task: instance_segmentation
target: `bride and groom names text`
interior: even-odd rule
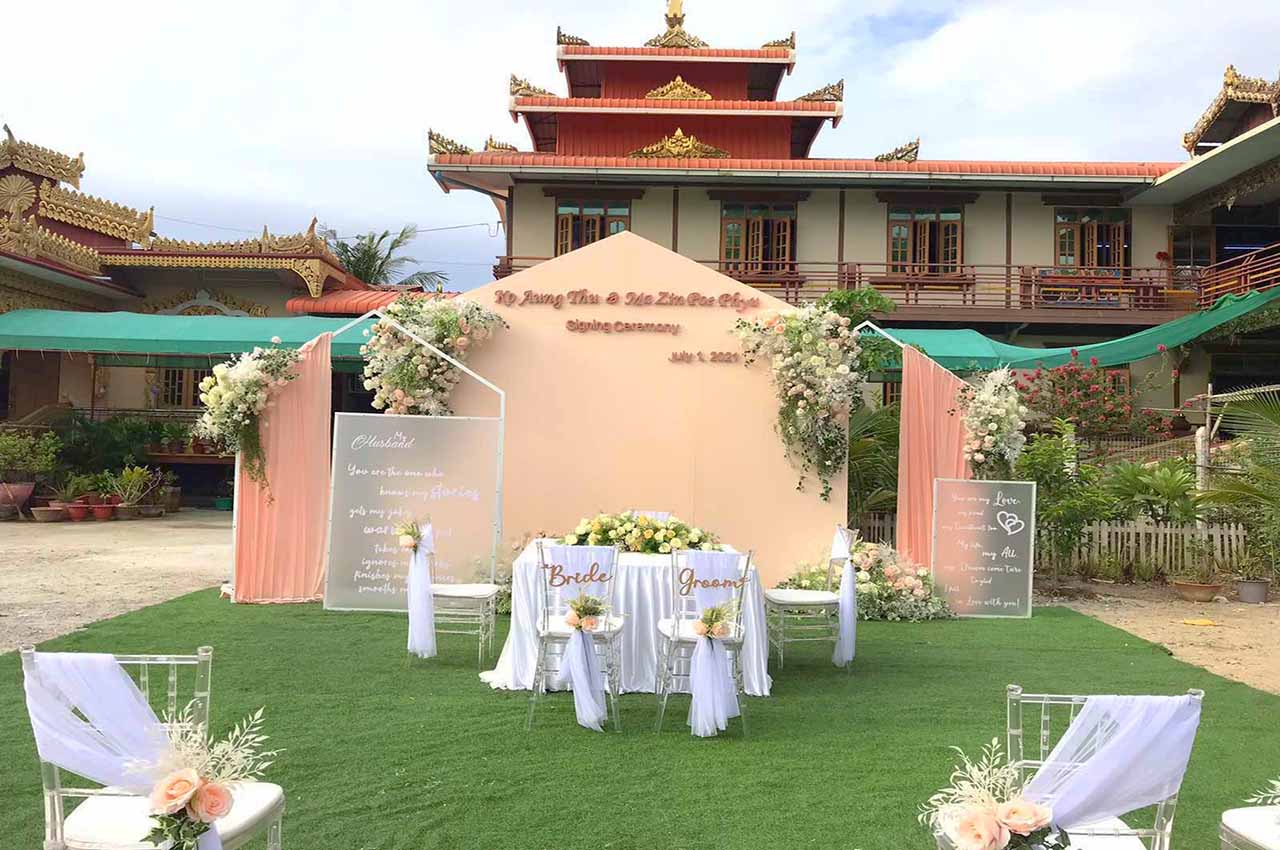
[[[557,293],[526,290],[522,293],[499,289],[495,293],[495,303],[506,307],[549,306],[558,310],[566,306],[688,307],[716,307],[735,310],[740,313],[759,308],[761,304],[761,298],[741,293],[705,294],[697,292],[683,294],[666,291],[654,293],[632,291],[623,293],[613,291],[603,295],[583,288],[567,292]]]
[[[597,563],[593,563],[585,573],[581,572],[569,573],[563,565],[550,564],[545,567],[548,571],[548,583],[550,587],[557,588],[564,587],[570,584],[591,584],[606,583],[612,580],[613,574],[603,571]]]
[[[742,589],[749,579],[745,576],[739,579],[699,579],[692,568],[685,568],[678,574],[680,596],[688,596],[692,594],[695,588],[710,589]]]

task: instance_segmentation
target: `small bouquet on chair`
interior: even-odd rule
[[[705,609],[699,619],[693,623],[693,630],[697,635],[714,639],[724,639],[729,637],[730,630],[731,612],[728,605],[717,605]]]
[[[728,720],[741,715],[737,694],[737,687],[728,655],[721,641],[731,636],[732,606],[723,604],[707,607],[692,625],[695,634],[706,639],[697,641],[690,659],[690,683],[691,701],[688,722],[692,734],[699,737],[711,737],[728,728]]]
[[[982,759],[975,763],[956,747],[960,759],[951,776],[951,784],[937,793],[920,809],[919,821],[933,830],[939,850],[1003,850],[1007,848],[1025,848],[1029,850],[1063,850],[1070,847],[1070,838],[1065,831],[1052,827],[1052,809],[1026,799],[1023,795],[1025,786],[1020,769],[1006,760],[997,739],[983,749]]]
[[[565,623],[572,628],[581,631],[594,631],[602,626],[607,614],[606,606],[601,598],[582,594],[568,602],[569,610],[565,616]]]
[[[408,521],[399,525],[396,529],[400,548],[408,550],[413,554],[417,553],[422,541],[423,535],[421,527],[417,521]]]
[[[224,740],[209,743],[203,724],[195,723],[190,705],[180,716],[168,719],[170,752],[164,763],[156,766],[167,774],[154,785],[150,797],[152,820],[156,823],[145,839],[158,846],[170,841],[172,850],[219,850],[221,843],[216,831],[216,822],[230,813],[234,802],[231,789],[238,783],[259,779],[280,751],[261,749],[268,737],[261,733],[263,709],[243,720]]]

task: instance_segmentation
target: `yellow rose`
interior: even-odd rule
[[[645,539],[650,539],[654,537],[654,532],[650,529],[646,529],[644,532]]]

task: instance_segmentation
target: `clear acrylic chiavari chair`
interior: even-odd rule
[[[489,583],[450,584],[437,581],[437,557],[432,551],[427,555],[431,576],[436,634],[469,635],[477,638],[477,663],[482,668],[486,657],[492,655],[496,623],[497,598],[500,590],[497,584]]]
[[[843,568],[845,559],[828,558],[825,583],[821,590],[812,590],[789,588],[771,588],[764,592],[769,644],[777,651],[779,669],[784,666],[786,644],[806,642],[823,642],[836,643],[839,638],[839,594],[833,590],[835,571]],[[845,537],[846,542],[851,544],[857,535],[843,526],[837,526],[837,532]]]

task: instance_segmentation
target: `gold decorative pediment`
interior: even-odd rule
[[[483,152],[517,152],[516,146],[512,144],[496,140],[494,136],[490,135],[486,141],[483,148]]]
[[[646,99],[673,100],[713,100],[712,95],[708,92],[686,82],[678,75],[671,82],[650,91],[645,95]]]
[[[6,137],[0,141],[0,169],[12,166],[20,170],[68,183],[77,188],[85,169],[83,153],[74,158],[30,143],[17,140],[7,124],[2,126]]]
[[[632,152],[628,156],[636,158],[668,158],[685,159],[708,158],[729,158],[729,153],[723,150],[702,142],[692,135],[685,135],[681,129],[677,128],[674,134],[652,144]]]
[[[305,285],[312,297],[320,297],[326,277],[343,275],[343,269],[323,259],[280,256],[240,256],[221,254],[158,254],[144,249],[117,253],[104,253],[101,259],[110,267],[217,269],[224,270],[287,270],[297,275]]]
[[[920,139],[918,136],[915,140],[907,143],[895,148],[889,152],[878,155],[873,159],[878,162],[889,162],[893,161],[914,162],[918,159],[920,144]]]
[[[1174,209],[1174,223],[1180,223],[1200,213],[1208,212],[1220,206],[1231,209],[1238,200],[1260,190],[1280,185],[1280,156],[1252,168],[1221,184],[1194,196]]]
[[[792,31],[788,37],[768,42],[762,45],[762,49],[781,48],[787,48],[792,50],[796,49],[797,44],[795,31]]]
[[[154,228],[154,208],[144,213],[116,203],[67,189],[53,182],[45,181],[39,189],[40,201],[39,214],[44,217],[131,242],[147,244]]]
[[[149,249],[155,252],[166,253],[263,255],[282,254],[320,256],[332,265],[341,269],[341,262],[332,252],[324,238],[317,233],[317,221],[314,217],[306,231],[290,235],[272,235],[264,224],[261,236],[253,239],[229,241],[198,242],[158,237],[152,240]]]
[[[797,101],[828,102],[843,102],[844,98],[844,80],[842,79],[836,83],[825,86],[795,99]]]
[[[568,46],[589,46],[589,42],[582,38],[565,33],[558,25],[557,30],[556,41],[557,45]]]
[[[0,268],[0,313],[21,309],[44,309],[90,311],[110,309],[110,302],[78,290],[48,285],[48,281]]]
[[[1270,105],[1274,116],[1280,116],[1280,78],[1273,82],[1263,78],[1242,76],[1233,65],[1228,65],[1225,70],[1222,89],[1192,129],[1183,135],[1183,147],[1192,154],[1200,140],[1221,115],[1228,103],[1233,102]]]
[[[25,212],[36,200],[36,187],[31,181],[21,174],[10,174],[0,178],[0,214],[6,213],[11,215]]]
[[[428,141],[429,153],[433,155],[441,155],[454,154],[465,155],[472,154],[473,150],[452,140],[432,130],[428,130]]]
[[[258,317],[265,317],[270,313],[266,306],[221,290],[184,289],[167,298],[146,302],[135,309],[138,313],[180,315],[240,315]]]
[[[682,25],[669,26],[664,33],[645,42],[646,47],[689,49],[701,49],[708,48],[709,44],[701,39],[687,32]]]
[[[97,251],[38,225],[34,214],[25,219],[15,212],[7,217],[0,217],[0,250],[34,259],[44,259],[87,274],[101,275],[101,258]]]
[[[527,80],[512,74],[510,78],[510,95],[514,97],[533,97],[537,96],[556,97],[554,93],[548,90],[533,85]]]

